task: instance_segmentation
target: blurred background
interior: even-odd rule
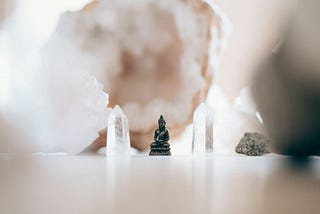
[[[225,22],[224,30],[226,31],[227,38],[225,41],[224,49],[219,59],[220,62],[218,71],[214,73],[213,82],[214,84],[208,97],[208,104],[217,109],[218,113],[217,121],[222,121],[217,130],[222,129],[221,135],[225,135],[230,127],[225,121],[234,119],[225,119],[229,114],[229,110],[233,108],[233,104],[235,100],[240,94],[241,89],[245,88],[251,85],[253,76],[256,71],[256,66],[265,58],[279,45],[287,19],[294,7],[294,1],[266,1],[248,0],[240,2],[228,0],[226,1],[219,0],[215,1],[208,0],[209,4],[221,9]],[[28,77],[32,72],[27,71],[37,64],[39,50],[44,46],[55,29],[61,14],[67,11],[73,11],[81,9],[90,1],[86,0],[48,1],[38,0],[0,0],[0,20],[1,24],[0,45],[0,105],[2,109],[6,109],[9,98],[12,96],[14,90],[12,81],[18,82],[21,85],[28,84]],[[233,141],[241,136],[244,129],[256,129],[255,124],[248,128],[240,122],[237,129],[242,126],[243,127],[234,138],[221,141]],[[254,109],[249,96],[249,101],[242,108]],[[14,81],[11,75],[15,75]],[[24,103],[33,101],[27,100]],[[219,118],[220,115],[226,115]]]
[[[314,48],[319,42],[310,35],[317,35],[317,28],[312,25],[317,18],[317,11],[312,10],[319,4],[315,1],[309,0],[304,4],[289,0],[279,1],[274,0],[268,1],[248,0],[242,1],[224,0],[206,1],[215,8],[223,18],[223,26],[226,38],[223,42],[223,49],[218,59],[219,68],[213,73],[213,82],[206,101],[215,114],[215,132],[217,141],[232,145],[231,149],[245,131],[257,131],[264,132],[264,128],[259,123],[255,113],[261,110],[257,108],[251,93],[251,86],[255,83],[259,85],[266,83],[267,91],[260,88],[256,88],[257,93],[255,97],[258,107],[265,106],[262,110],[262,119],[266,119],[266,131],[277,141],[289,142],[293,140],[289,137],[299,132],[301,127],[290,127],[291,131],[285,130],[275,124],[285,124],[278,121],[288,121],[298,115],[296,123],[317,124],[313,116],[317,113],[316,106],[318,95],[313,96],[318,89],[311,89],[311,102],[299,99],[306,96],[292,92],[291,97],[298,98],[287,102],[288,106],[283,103],[282,95],[276,99],[272,99],[272,94],[284,89],[265,81],[269,78],[253,80],[261,70],[259,66],[267,61],[273,55],[281,61],[281,57],[276,55],[283,43],[287,44],[281,54],[291,56],[298,56],[300,60],[306,62],[306,69],[317,63],[317,53]],[[0,0],[0,106],[4,117],[6,110],[15,109],[19,111],[19,106],[27,112],[26,108],[32,109],[32,105],[27,105],[28,102],[32,103],[32,97],[29,96],[28,91],[24,91],[19,103],[12,102],[8,108],[9,101],[13,96],[17,85],[22,86],[30,83],[31,70],[36,66],[39,60],[39,52],[44,46],[56,28],[60,16],[67,11],[76,11],[82,9],[90,0],[49,1],[37,0]],[[20,120],[20,126],[29,126],[23,121],[32,120],[32,115],[16,115],[17,118],[3,119],[2,125],[6,131],[1,136],[7,136],[10,129],[13,133],[17,128],[10,128],[10,121]],[[317,80],[318,70],[314,68],[315,72],[305,72],[304,78]],[[286,73],[285,78],[291,76],[299,78],[305,67],[301,66],[300,72],[294,73]],[[277,111],[272,107],[277,103],[282,103],[281,106],[285,106],[282,113]],[[316,134],[305,131],[301,133],[302,138],[312,135],[312,138],[318,139]],[[305,111],[296,111],[301,102],[310,103],[302,107]],[[315,44],[303,47],[292,45],[298,40],[300,44]],[[304,83],[296,83],[304,90]],[[316,81],[306,83],[317,85]],[[289,114],[288,118],[279,116]],[[290,85],[286,89],[293,91]],[[306,60],[301,55],[310,57]],[[267,90],[273,88],[275,92]],[[310,149],[317,149],[313,145]],[[48,122],[52,119],[48,116]],[[229,135],[230,129],[233,134]]]
[[[221,56],[220,71],[215,77],[216,82],[221,86],[230,99],[234,98],[239,95],[240,89],[249,85],[256,67],[259,62],[271,52],[274,47],[280,42],[283,29],[288,17],[294,6],[295,2],[286,0],[280,2],[275,0],[269,1],[246,0],[241,2],[230,0],[218,0],[214,1],[208,0],[209,3],[214,3],[221,8],[230,22],[230,30],[232,33],[228,40],[226,48]],[[9,79],[9,71],[8,66],[12,63],[9,54],[8,40],[15,40],[14,44],[19,47],[18,49],[20,53],[29,53],[42,46],[53,31],[58,21],[60,14],[70,10],[77,10],[82,8],[90,0],[45,1],[34,0],[1,0],[0,15],[1,29],[5,28],[5,35],[1,35],[1,52],[2,56],[1,83],[2,101],[6,95]]]

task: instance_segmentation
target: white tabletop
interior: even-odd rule
[[[74,213],[78,214],[87,213],[93,214],[100,213],[210,213],[320,213],[320,158],[313,157],[309,169],[293,170],[286,164],[288,159],[283,156],[269,155],[261,157],[252,157],[227,155],[201,156],[196,157],[188,156],[155,157],[143,156],[120,157],[90,156],[65,156],[35,155],[27,157],[0,155],[0,213],[46,214],[55,213]]]

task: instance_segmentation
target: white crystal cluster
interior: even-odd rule
[[[64,11],[81,7],[87,0],[81,0],[73,4],[69,2],[53,2],[49,5],[43,1],[36,1],[37,7],[30,7],[30,2],[24,0],[15,2],[17,7],[12,16],[7,19],[0,33],[0,77],[4,71],[10,74],[6,83],[10,83],[6,92],[6,105],[0,104],[0,136],[1,140],[0,152],[51,152],[62,151],[75,154],[83,150],[97,137],[100,130],[106,127],[107,115],[108,95],[103,91],[103,87],[92,74],[92,70],[96,69],[93,56],[79,52],[75,48],[72,40],[67,40],[56,33],[47,40],[56,24],[56,18]],[[4,67],[1,59],[10,65]],[[0,90],[4,86],[1,81]],[[3,59],[3,54],[9,55]],[[0,97],[5,92],[1,90]],[[38,17],[31,20],[30,17]],[[0,98],[0,102],[4,100]]]
[[[41,54],[41,62],[35,75],[34,82],[36,86],[33,90],[36,90],[35,94],[38,99],[33,101],[37,103],[41,102],[39,107],[46,108],[45,115],[49,122],[39,120],[44,124],[42,140],[60,147],[69,153],[77,153],[85,148],[97,137],[100,130],[104,129],[106,125],[107,115],[108,95],[103,91],[103,87],[90,72],[90,69],[95,69],[95,65],[94,60],[91,56],[75,50],[73,45],[70,41],[62,39],[54,34]],[[59,43],[64,49],[55,45]]]

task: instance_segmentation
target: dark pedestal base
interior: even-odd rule
[[[151,146],[151,150],[149,154],[151,156],[161,155],[165,155],[166,156],[171,155],[170,148],[170,144],[168,143],[152,143]]]

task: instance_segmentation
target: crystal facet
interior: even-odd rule
[[[193,134],[192,149],[192,153],[195,154],[200,154],[212,152],[213,148],[213,116],[208,107],[203,103],[201,103],[197,108],[194,113],[193,118]]]
[[[108,121],[107,141],[107,145],[106,150],[107,155],[125,155],[129,154],[130,148],[129,126],[127,117],[118,105],[116,105],[109,116]]]

